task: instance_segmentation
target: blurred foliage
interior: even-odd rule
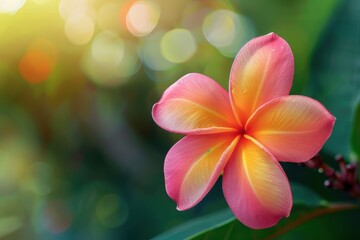
[[[208,75],[227,88],[232,60],[242,45],[255,36],[275,32],[286,39],[293,49],[296,65],[293,93],[310,95],[320,100],[337,118],[334,133],[323,153],[330,157],[337,153],[349,155],[352,135],[352,149],[359,155],[358,139],[359,85],[359,3],[355,0],[288,1],[282,0],[227,1],[107,0],[0,0],[0,239],[148,239],[183,222],[225,207],[226,203],[222,196],[221,184],[217,184],[207,197],[193,209],[178,213],[172,200],[166,195],[162,170],[164,156],[173,143],[181,137],[161,130],[152,121],[151,108],[168,86],[187,73],[198,72]],[[318,174],[295,166],[285,168],[290,180],[300,182],[311,187],[315,194],[294,187],[294,197],[303,196],[309,207],[296,205],[291,218],[295,218],[298,213],[313,211],[317,194],[324,195],[331,201],[350,201],[344,194],[322,189],[322,179]],[[294,229],[298,236],[314,236],[322,233],[323,225],[330,224],[336,231],[337,227],[330,222],[336,218],[350,229],[359,215],[357,210],[329,216]],[[197,222],[204,227],[210,220],[206,217]],[[249,231],[239,223],[235,223],[239,231]]]
[[[337,119],[332,135],[325,146],[327,151],[332,154],[342,154],[349,158],[350,152],[350,139],[353,119],[355,115],[356,102],[360,96],[360,74],[359,70],[360,56],[360,50],[359,46],[360,38],[360,32],[357,27],[360,21],[360,16],[358,13],[360,10],[360,2],[352,0],[348,0],[343,2],[337,10],[334,16],[333,21],[329,23],[327,32],[322,38],[315,53],[312,63],[311,80],[311,85],[312,95],[324,104],[334,115]]]
[[[188,239],[197,239],[195,240],[205,239],[209,240],[222,239],[236,239],[242,238],[243,239],[340,239],[344,238],[357,239],[360,235],[357,231],[351,231],[357,226],[356,223],[352,222],[337,221],[337,219],[345,219],[350,217],[354,214],[358,214],[360,213],[359,209],[349,205],[335,205],[327,207],[319,207],[315,208],[302,205],[294,204],[290,217],[279,222],[276,226],[269,229],[258,230],[254,230],[247,228],[236,220],[227,223],[222,226],[215,229],[211,229],[203,233],[189,237]]]
[[[359,206],[350,204],[331,204],[322,199],[315,193],[303,186],[298,184],[292,184],[292,188],[294,200],[294,204],[292,212],[289,218],[283,219],[275,226],[269,229],[255,230],[243,226],[233,215],[229,209],[223,210],[212,215],[193,220],[172,230],[158,236],[153,240],[178,239],[259,239],[327,239],[350,238],[354,239],[359,237],[360,233],[351,231],[356,225],[356,223],[343,222],[338,220],[351,216],[351,214],[359,214]],[[332,224],[335,228],[329,228]]]
[[[217,231],[218,228],[233,222],[236,221],[234,216],[230,209],[226,209],[221,211],[195,219],[193,219],[190,221],[166,232],[159,235],[151,239],[159,240],[180,239],[187,239],[200,234],[213,230]]]
[[[190,221],[155,237],[153,240],[180,239],[235,239],[244,238],[249,239],[257,234],[258,230],[251,230],[248,228],[241,225],[229,208],[216,213],[196,219]],[[300,184],[293,183],[291,186],[293,194],[293,200],[296,207],[303,206],[314,208],[328,206],[328,203],[314,192]],[[298,219],[295,213],[296,218],[288,219],[281,221],[287,223],[291,222],[295,219]],[[276,232],[275,226],[271,232]]]
[[[292,188],[294,200],[294,205],[290,217],[282,220],[275,226],[269,229],[255,230],[246,227],[237,221],[229,209],[223,210],[211,215],[196,219],[158,236],[153,240],[180,239],[240,239],[238,238],[247,239],[336,239],[341,238],[354,239],[359,238],[360,234],[358,231],[352,231],[357,227],[356,222],[341,224],[341,228],[333,224],[338,218],[342,219],[350,216],[355,213],[359,215],[359,206],[348,204],[331,204],[322,199],[315,193],[303,186],[298,184],[292,184]]]

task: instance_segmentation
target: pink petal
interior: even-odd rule
[[[277,97],[281,96],[288,95],[290,91],[292,83],[294,70],[294,60],[292,52],[289,46],[285,40],[273,33],[256,38],[248,42],[239,52],[234,61],[230,75],[230,96],[232,105],[237,119],[244,126],[246,121],[257,108],[263,104]]]
[[[265,146],[279,161],[296,162],[302,162],[308,160],[318,153],[330,135],[332,131],[335,122],[335,118],[328,112],[322,104],[315,100],[304,96],[284,96],[276,99],[264,105],[255,112],[246,125],[246,132]]]
[[[258,143],[255,143],[245,138],[242,138],[233,153],[224,170],[223,179],[223,189],[225,197],[231,209],[237,218],[244,224],[249,227],[256,229],[267,228],[273,226],[283,217],[288,217],[290,213],[292,205],[292,196],[288,180],[280,165],[271,154]]]
[[[191,73],[181,78],[167,89],[158,103],[153,106],[152,115],[155,122],[161,127],[166,130],[173,132],[185,134],[194,134],[211,133],[236,131],[237,126],[226,91],[222,87],[209,77],[195,73]]]
[[[177,204],[177,210],[185,210],[192,207],[202,200],[215,183],[222,171],[238,141],[239,137],[235,134],[223,133],[225,134],[197,135],[193,135],[187,136],[182,139],[171,148],[166,157],[164,166],[166,190],[168,194]]]

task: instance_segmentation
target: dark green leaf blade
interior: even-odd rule
[[[313,206],[316,207],[321,206],[325,206],[328,204],[326,200],[322,199],[318,194],[301,184],[292,182],[291,185],[292,192],[293,196],[293,203],[301,205],[302,204],[309,206]]]
[[[289,218],[283,219],[275,226],[271,228],[259,230],[255,230],[247,228],[238,221],[235,220],[217,228],[194,236],[189,239],[198,240],[208,240],[225,239],[229,240],[236,239],[307,239],[341,239],[351,237],[351,239],[359,239],[360,235],[359,231],[353,231],[356,227],[356,216],[359,216],[360,210],[353,205],[348,204],[342,205],[330,205],[326,207],[321,207],[307,206],[303,204],[295,204],[293,207],[292,212]]]
[[[202,237],[206,236],[206,239],[231,239],[240,236],[246,239],[251,238],[255,234],[259,234],[259,232],[246,227],[237,220],[229,209],[226,209],[217,213],[199,218],[179,226],[169,231],[155,237],[154,240],[177,239],[203,239]],[[327,205],[327,202],[315,193],[301,184],[295,183],[291,183],[291,189],[292,187],[294,205],[301,208],[302,207],[311,209]],[[290,219],[297,215],[296,210],[295,213],[291,215]],[[273,233],[277,226],[270,231],[271,235]],[[265,231],[264,229],[265,234],[270,234]],[[280,223],[284,221],[283,219]]]
[[[164,240],[169,239],[173,240],[180,239],[185,239],[196,234],[208,231],[209,230],[215,229],[230,222],[234,221],[235,218],[230,209],[226,209],[216,213],[193,220],[186,223],[159,235],[153,238],[153,240]]]
[[[360,38],[360,31],[357,31],[360,20],[360,2],[356,0],[350,0],[348,1],[343,1],[321,42],[312,61],[311,78],[312,91],[311,95],[324,104],[333,115],[337,118],[332,135],[326,144],[325,149],[332,154],[342,154],[348,157],[350,153],[351,119],[354,113],[354,109],[355,103],[360,96],[360,74],[358,66],[360,59],[360,50],[359,46]]]

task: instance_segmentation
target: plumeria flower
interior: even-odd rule
[[[288,179],[278,161],[299,163],[309,160],[319,151],[332,132],[335,119],[318,101],[304,96],[288,95],[291,88],[294,70],[294,60],[292,52],[286,41],[273,33],[250,40],[237,54],[231,69],[228,93],[212,79],[202,74],[191,73],[182,77],[165,91],[159,102],[153,106],[152,115],[154,120],[159,126],[168,131],[187,135],[174,145],[169,151],[165,159],[164,169],[167,194],[177,203],[177,210],[187,210],[202,200],[223,173],[222,186],[225,198],[234,215],[246,226],[257,229],[270,227],[276,224],[281,218],[289,216],[292,205],[292,195]]]

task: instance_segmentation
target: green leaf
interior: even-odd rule
[[[232,221],[222,225],[215,229],[209,230],[208,231],[196,234],[189,239],[204,239],[210,240],[211,239],[253,239],[255,235],[260,238],[271,237],[290,230],[307,222],[308,218],[312,216],[311,214],[325,214],[334,210],[329,208],[328,209],[329,204],[318,195],[306,187],[298,183],[291,183],[294,206],[289,218],[281,220],[277,225],[270,229],[258,230],[254,230],[246,227],[236,219]],[[319,210],[319,213],[318,213],[314,210]],[[347,204],[345,208],[349,207]]]
[[[322,199],[318,194],[312,191],[308,188],[298,183],[291,183],[291,187],[293,196],[293,203],[301,205],[302,204],[304,205],[317,207],[318,206],[325,206],[328,204],[326,200]]]
[[[171,230],[155,237],[153,240],[164,240],[169,239],[173,240],[180,239],[185,239],[196,234],[212,230],[224,225],[230,222],[234,221],[235,218],[230,209],[226,209],[219,212],[190,221]]]
[[[312,86],[312,95],[326,106],[325,107],[337,118],[332,135],[325,145],[325,150],[332,154],[342,154],[348,157],[350,153],[350,141],[352,122],[352,116],[354,116],[355,104],[360,95],[360,74],[359,70],[360,52],[359,44],[360,40],[360,32],[353,29],[358,29],[360,20],[360,1],[355,0],[344,1],[336,14],[321,42],[312,62],[311,82]]]
[[[229,209],[227,209],[217,213],[199,218],[184,224],[160,235],[154,238],[154,240],[177,239],[203,239],[202,236],[211,237],[208,239],[227,239],[227,236],[240,236],[245,239],[253,237],[254,231],[241,224],[233,215]],[[301,209],[314,208],[327,205],[327,202],[315,193],[301,184],[295,183],[291,183],[294,204]],[[297,216],[296,212],[291,216]],[[208,233],[212,233],[209,236]]]
[[[275,226],[271,228],[258,230],[251,229],[246,227],[236,220],[230,222],[217,228],[194,236],[188,239],[198,240],[235,239],[309,239],[343,239],[344,237],[354,239],[359,239],[360,235],[359,231],[355,231],[357,223],[355,216],[360,214],[360,210],[353,205],[330,205],[327,207],[311,207],[301,204],[296,204],[293,207],[290,217],[282,220]]]

